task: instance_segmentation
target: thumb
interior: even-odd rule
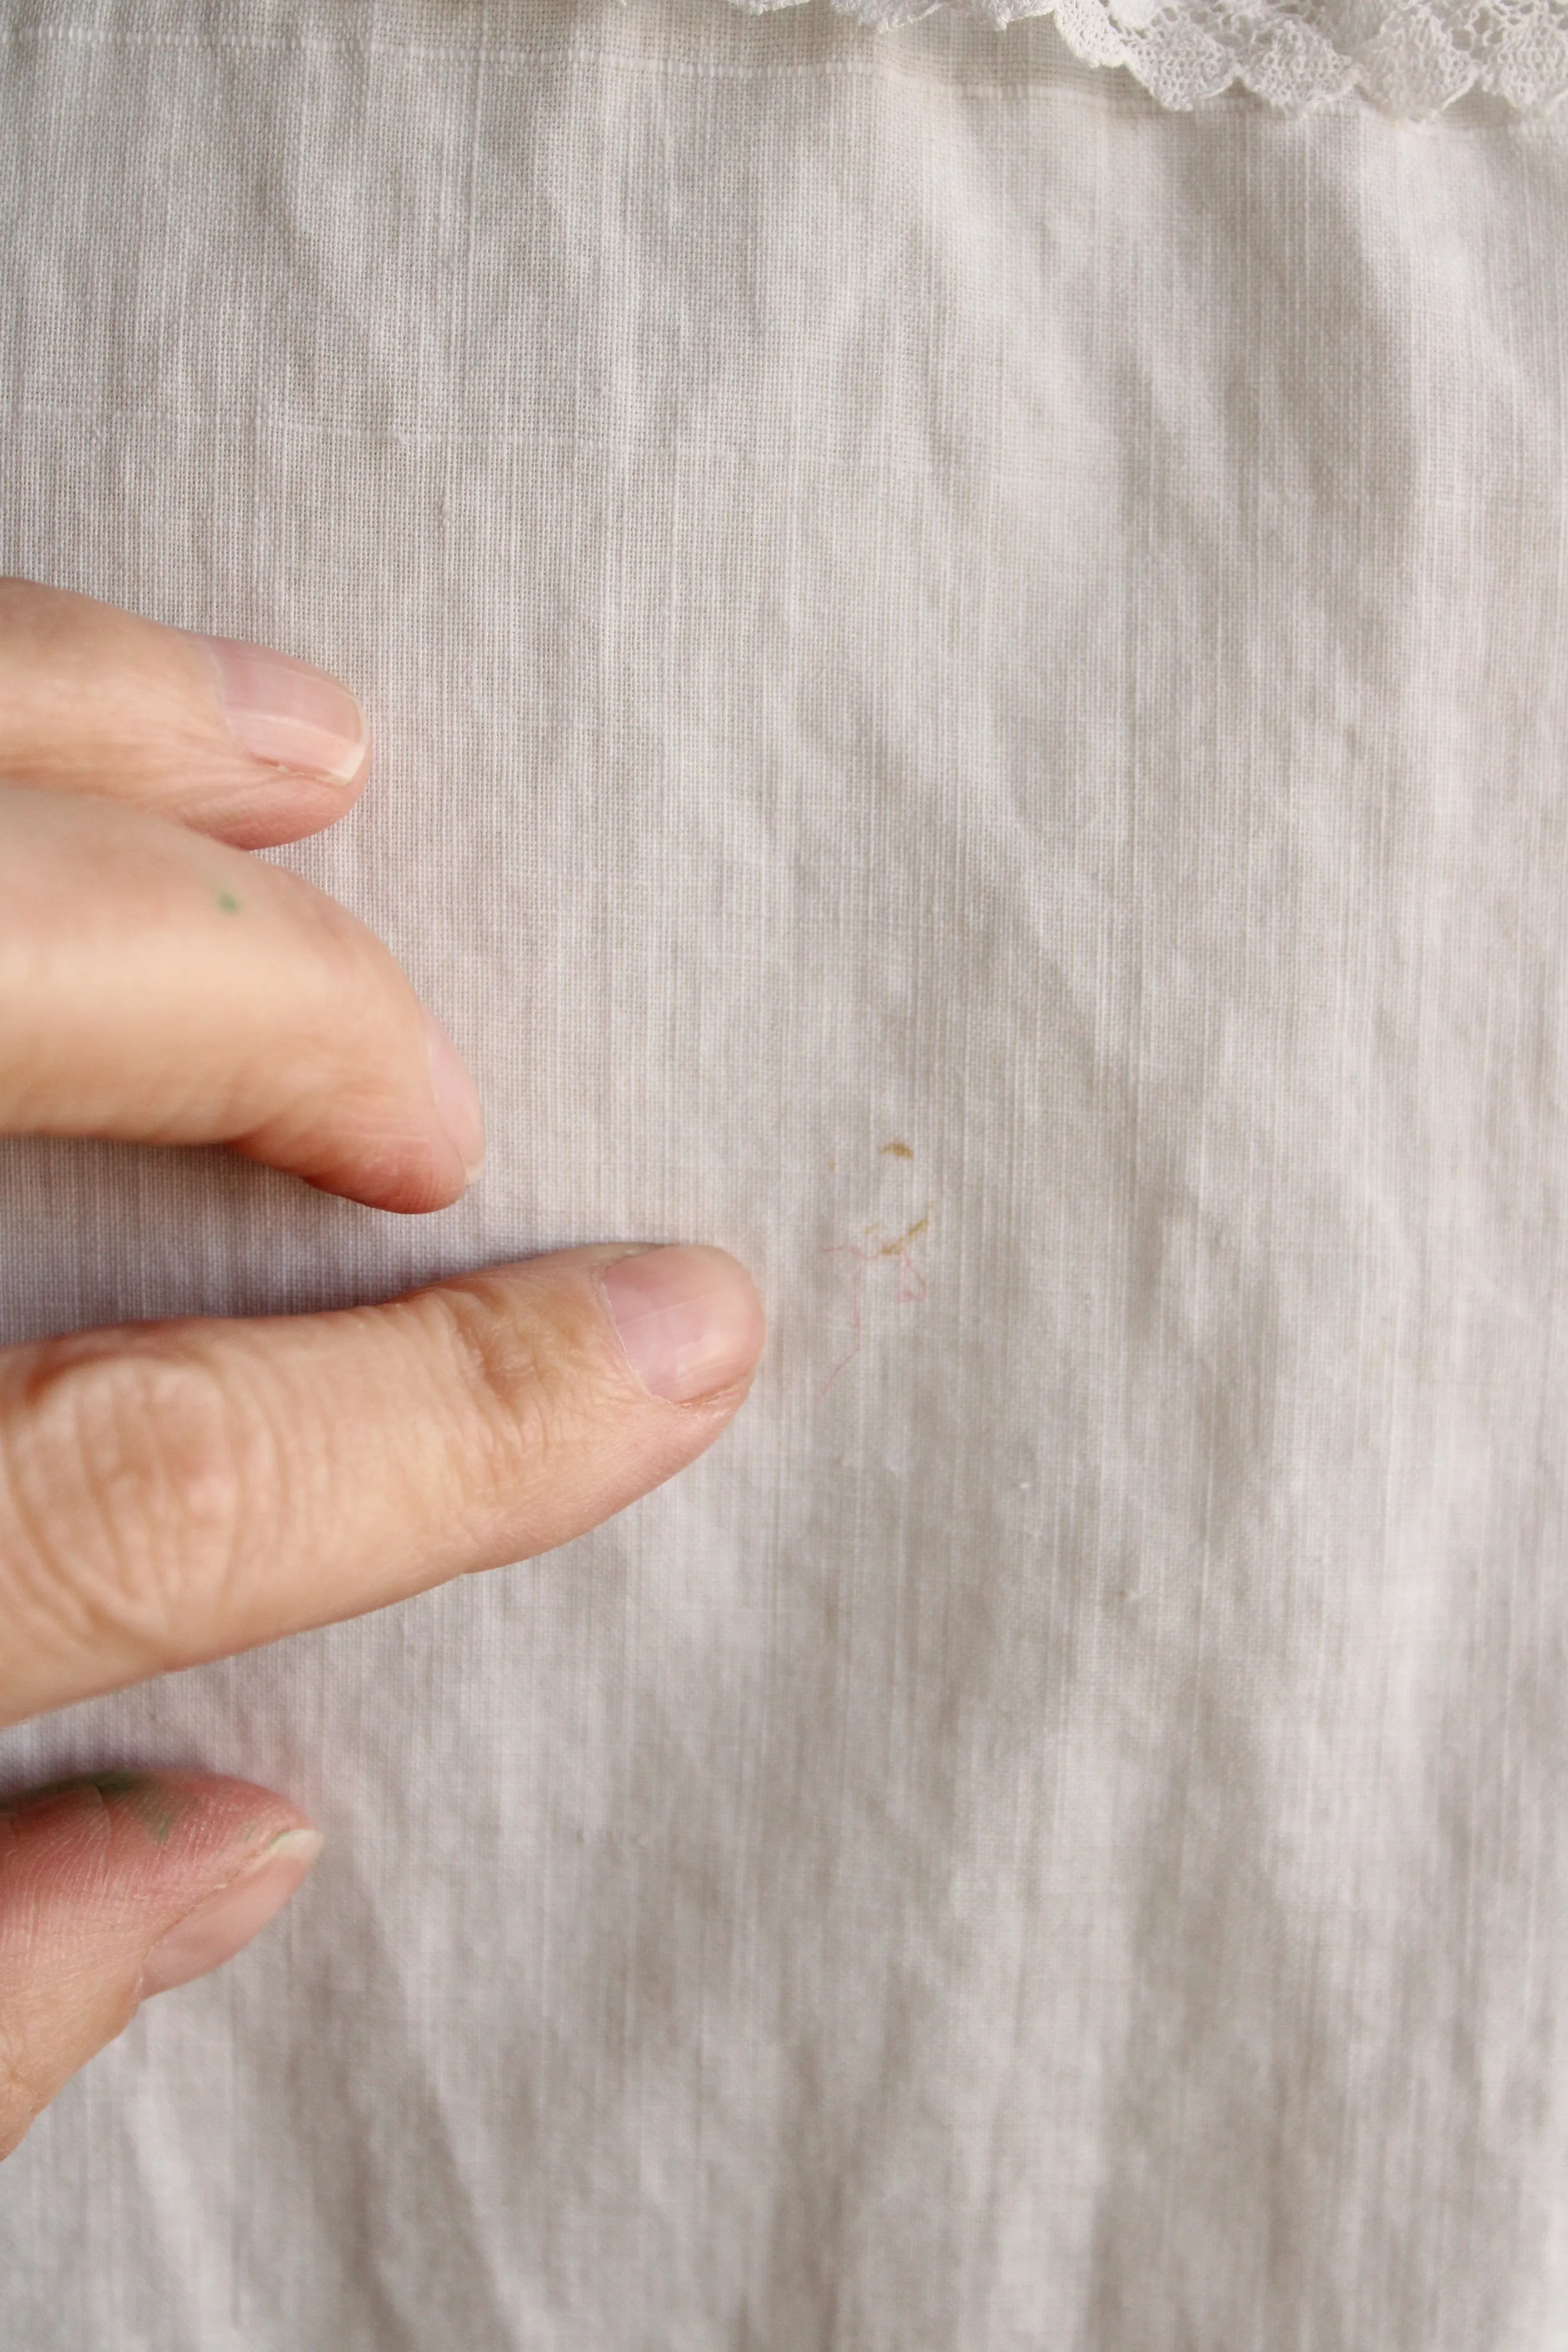
[[[322,1842],[300,1812],[279,1796],[241,1780],[190,1773],[120,1771],[58,1781],[0,1801],[0,2158],[11,2152],[68,2078],[126,2026],[141,2000],[205,1973],[236,1952],[289,1900],[313,1863]]]

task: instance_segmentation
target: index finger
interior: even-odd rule
[[[263,1321],[197,1320],[91,1333],[0,1352],[0,1722],[375,1608],[459,1574],[529,1558],[591,1528],[688,1464],[717,1436],[742,1402],[763,1338],[762,1306],[744,1269],[719,1250],[595,1248],[461,1277],[386,1306]]]

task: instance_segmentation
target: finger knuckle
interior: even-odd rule
[[[570,1315],[540,1310],[540,1301],[521,1302],[515,1286],[478,1277],[428,1295],[429,1309],[440,1321],[445,1343],[458,1369],[469,1454],[476,1445],[489,1485],[495,1492],[513,1492],[520,1481],[542,1478],[601,1421],[605,1385],[583,1331]]]
[[[231,1573],[250,1497],[258,1494],[257,1436],[211,1362],[174,1336],[152,1343],[110,1349],[59,1343],[42,1351],[20,1402],[0,1421],[0,1486],[8,1503],[0,1529],[6,1584],[32,1622],[142,1661],[159,1661],[179,1652],[181,1622],[195,1595],[223,1588]]]

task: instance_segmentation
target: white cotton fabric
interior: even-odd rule
[[[301,1900],[229,1970],[156,2003],[65,2094],[0,2179],[0,2340],[53,2352],[1555,2352],[1568,2332],[1568,1715],[1565,1663],[1568,129],[1457,111],[1423,131],[1354,108],[1289,121],[1243,98],[1184,116],[1069,57],[1048,25],[996,32],[952,15],[879,37],[816,8],[751,21],[717,1],[0,0],[0,562],[186,625],[253,636],[331,664],[363,693],[381,749],[363,807],[296,860],[385,935],[472,1057],[490,1110],[489,1169],[460,1209],[400,1223],[218,1157],[12,1144],[0,1151],[6,1335],[131,1316],[321,1307],[570,1241],[691,1236],[737,1250],[765,1287],[773,1338],[752,1404],[710,1458],[566,1553],[8,1734],[0,1779],[153,1759],[247,1772],[310,1806],[329,1846]]]

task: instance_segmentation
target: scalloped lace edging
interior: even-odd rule
[[[1278,108],[1296,114],[1356,96],[1407,120],[1428,120],[1470,91],[1488,94],[1521,114],[1544,114],[1568,91],[1568,6],[1563,0],[969,0],[974,9],[1002,26],[1022,17],[1051,15],[1071,50],[1091,65],[1125,67],[1163,106],[1186,110],[1237,84]],[[866,25],[889,28],[927,16],[941,0],[834,0],[834,6]],[[740,0],[740,5],[760,12],[791,0]]]

